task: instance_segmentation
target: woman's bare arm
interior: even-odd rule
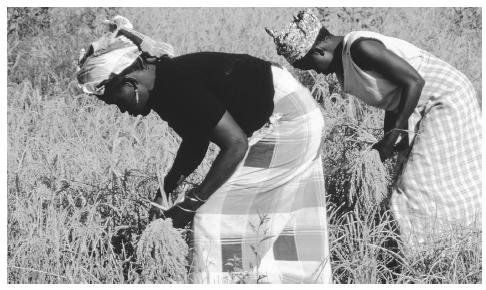
[[[221,149],[217,157],[213,163],[208,173],[203,181],[199,186],[196,193],[201,199],[206,200],[223,184],[229,179],[236,169],[238,165],[243,159],[248,148],[247,136],[235,121],[228,111],[226,111],[221,119],[214,128],[211,135],[211,141],[215,143]]]
[[[187,194],[185,199],[164,212],[164,217],[172,219],[174,227],[181,228],[185,227],[193,218],[196,210],[222,185],[230,178],[235,171],[238,165],[243,159],[248,148],[247,138],[242,130],[234,120],[227,110],[223,116],[212,131],[211,136],[211,140],[220,147],[220,151],[218,155],[205,178],[198,188]]]
[[[379,73],[402,88],[401,98],[397,109],[395,110],[392,123],[387,125],[389,131],[385,132],[385,136],[378,144],[384,152],[385,159],[391,156],[393,146],[398,138],[402,130],[408,129],[408,120],[418,103],[425,82],[418,72],[406,61],[389,50],[380,42],[375,40],[368,39],[355,42],[351,47],[351,56],[354,62],[364,70],[371,70]]]

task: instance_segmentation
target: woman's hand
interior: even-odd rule
[[[171,218],[175,228],[185,228],[187,224],[193,220],[195,213],[199,207],[203,205],[206,202],[197,196],[197,190],[195,189],[186,194],[185,199],[181,202],[174,205],[174,206],[163,212],[164,218]]]
[[[375,143],[372,147],[372,149],[377,150],[379,153],[380,158],[382,162],[389,158],[393,155],[393,146],[390,146],[385,143],[387,142],[383,142],[383,140],[378,141],[380,142]]]
[[[396,130],[391,130],[386,133],[382,140],[381,140],[373,145],[372,148],[378,151],[380,156],[381,161],[384,162],[384,161],[392,156],[394,151],[394,147],[397,141],[400,136],[400,131]]]
[[[407,150],[410,146],[409,144],[409,140],[408,133],[405,133],[405,132],[401,134],[401,139],[396,142],[394,146],[394,149],[399,152]]]
[[[172,219],[172,223],[175,228],[183,229],[184,228],[192,221],[195,215],[195,212],[186,210],[177,205],[174,205],[174,206],[170,208],[166,211],[164,213],[164,217],[162,218],[170,218]]]

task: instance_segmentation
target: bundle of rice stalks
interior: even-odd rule
[[[357,203],[367,209],[378,206],[387,196],[387,187],[388,183],[387,172],[380,158],[378,151],[369,149],[363,152],[362,152],[360,156],[351,162],[348,166],[347,171],[349,185],[348,200],[357,202]]]
[[[141,274],[142,281],[148,283],[185,283],[187,280],[187,274],[186,267],[188,264],[187,259],[188,251],[188,247],[180,231],[173,227],[171,219],[156,219],[148,225],[142,234],[137,246],[137,259],[142,269]]]
[[[341,140],[343,143],[343,156],[338,164],[340,165],[334,170],[329,179],[328,187],[331,194],[331,198],[337,206],[344,206],[349,209],[354,209],[361,213],[365,214],[372,211],[381,204],[388,194],[388,187],[389,181],[388,172],[385,166],[381,161],[378,151],[370,148],[377,140],[374,136],[363,128],[357,126],[346,124],[348,134]]]

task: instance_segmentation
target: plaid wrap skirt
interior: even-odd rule
[[[325,202],[325,185],[320,150],[324,122],[320,108],[311,97],[310,92],[294,79],[286,69],[272,67],[275,91],[273,116],[269,119],[272,123],[256,132],[250,140],[250,147],[244,159],[230,179],[210,197],[208,201],[197,211],[194,220],[193,244],[194,248],[192,282],[197,283],[318,283],[331,282],[331,275]]]
[[[400,226],[400,233],[406,249],[413,251],[439,243],[444,238],[457,237],[461,230],[481,229],[481,113],[474,88],[468,78],[448,64],[430,55],[426,55],[418,70],[426,82],[418,105],[409,120],[409,140],[411,140],[411,150],[392,194],[391,209]]]

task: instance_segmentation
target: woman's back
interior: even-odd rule
[[[362,39],[374,39],[380,41],[389,50],[403,59],[413,67],[421,76],[425,80],[425,84],[419,104],[426,102],[432,96],[451,94],[461,86],[465,85],[474,92],[472,85],[465,75],[447,63],[439,59],[428,52],[421,49],[406,41],[377,33],[368,31],[355,31],[347,34],[344,38],[343,60],[344,72],[344,90],[362,99],[367,103],[384,109],[391,110],[397,106],[401,96],[401,90],[399,86],[388,79],[388,78],[372,71],[363,71],[352,59],[350,55],[350,50],[353,43]]]
[[[199,52],[185,55],[162,61],[157,67],[157,78],[152,97],[155,109],[163,119],[167,121],[181,135],[199,133],[186,127],[196,127],[202,123],[200,130],[205,131],[210,124],[204,125],[206,118],[211,124],[227,110],[248,136],[265,124],[272,112],[274,90],[270,63],[248,55],[211,52]]]

